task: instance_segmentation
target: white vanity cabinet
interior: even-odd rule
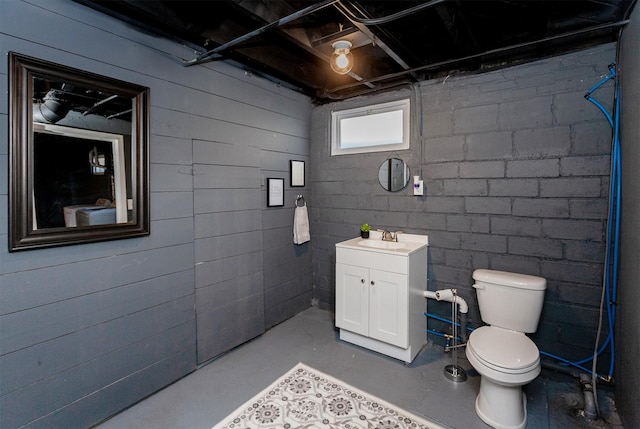
[[[407,332],[405,320],[407,311],[406,301],[408,296],[406,275],[338,263],[336,263],[336,325],[340,328],[404,348],[407,347]]]
[[[413,360],[426,341],[426,300],[423,293],[427,283],[427,236],[414,236],[425,238],[415,243],[407,241],[396,244],[355,239],[336,244],[336,325],[340,330],[340,339],[387,355],[408,362]],[[371,246],[377,244],[380,248]]]

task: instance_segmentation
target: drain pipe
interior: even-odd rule
[[[439,301],[454,302],[458,307],[458,311],[465,316],[460,318],[460,335],[463,343],[466,343],[467,337],[467,320],[468,306],[465,300],[460,296],[456,294],[454,289],[444,289],[433,292],[431,291],[424,291],[425,298],[432,299]]]
[[[583,393],[584,399],[584,408],[583,410],[585,418],[592,420],[596,419],[599,415],[591,377],[589,374],[580,374],[580,378],[579,378]]]
[[[584,402],[584,406],[582,410],[580,410],[582,415],[589,420],[595,420],[598,416],[598,410],[596,404],[596,397],[592,382],[592,375],[582,372],[575,368],[558,363],[545,360],[540,363],[543,368],[567,375],[579,381],[582,392]]]

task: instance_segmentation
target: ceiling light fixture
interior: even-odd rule
[[[343,40],[333,42],[332,48],[334,48],[334,52],[331,56],[330,63],[332,69],[335,73],[343,75],[351,71],[353,64],[353,55],[350,51],[352,44],[351,42]]]

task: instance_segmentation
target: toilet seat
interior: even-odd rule
[[[523,374],[539,368],[540,364],[540,358],[539,351],[534,342],[523,333],[490,326],[485,326],[474,330],[471,334],[467,343],[467,350],[483,365],[497,372],[509,374]]]

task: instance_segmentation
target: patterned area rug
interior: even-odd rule
[[[423,428],[428,429],[446,429],[442,426],[429,421],[401,409],[321,372],[300,363],[262,392],[247,402],[212,429],[281,428],[308,428],[385,429]]]

